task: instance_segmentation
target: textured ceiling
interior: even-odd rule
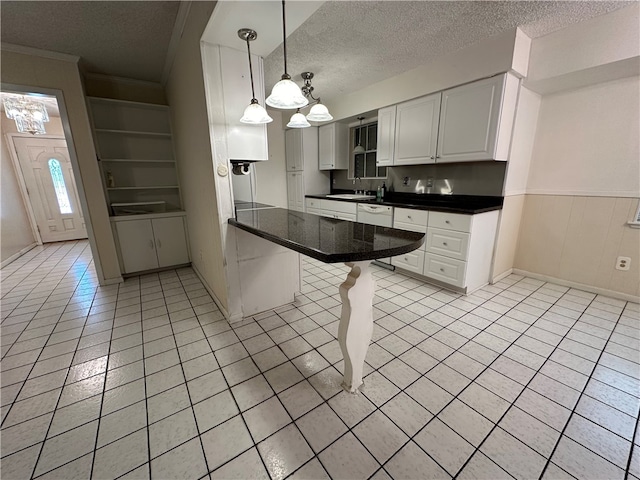
[[[169,43],[180,2],[148,1],[3,1],[1,5],[1,38],[3,42],[80,56],[86,71],[143,80],[160,82]]]
[[[495,35],[517,26],[532,38],[539,37],[572,24],[631,4],[633,2],[581,1],[554,2],[544,1],[329,1],[322,6],[300,27],[289,35],[287,44],[289,73],[298,84],[302,83],[299,73],[310,70],[316,74],[313,83],[316,94],[326,99],[351,92],[427,63],[435,58],[476,43],[484,38]],[[265,82],[268,93],[283,71],[282,49],[281,45],[265,58]]]

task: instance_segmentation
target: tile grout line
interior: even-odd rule
[[[552,459],[562,439],[565,435],[565,432],[572,418],[576,414],[576,410],[584,394],[584,392],[592,378],[594,373],[598,366],[605,349],[608,342],[608,338],[607,341],[603,346],[590,374],[576,401],[566,422],[550,454],[547,459],[539,478],[542,479],[550,463],[552,463]],[[610,333],[609,338],[612,336],[617,326],[622,315],[620,314],[614,328]],[[580,445],[602,458],[598,453],[594,452],[589,448],[576,441]],[[608,461],[613,465],[616,464],[605,458]],[[633,444],[633,438],[631,444],[631,451]],[[554,463],[555,465],[563,470],[560,466]]]

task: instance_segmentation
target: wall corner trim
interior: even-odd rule
[[[18,45],[2,42],[0,45],[0,50],[15,53],[54,59],[64,61],[75,63],[79,62],[81,57],[73,55],[30,47]]]

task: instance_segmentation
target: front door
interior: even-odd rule
[[[87,238],[87,234],[83,214],[80,208],[74,177],[65,140],[33,137],[14,137],[14,143],[36,221],[43,243],[80,239]]]

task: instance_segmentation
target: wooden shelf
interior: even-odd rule
[[[99,159],[103,162],[118,163],[169,163],[174,164],[177,162],[174,160],[164,160],[144,159],[105,159]]]
[[[114,104],[126,105],[134,107],[146,108],[155,109],[161,109],[165,110],[170,107],[167,105],[156,104],[125,100],[108,98],[102,97],[86,97],[93,102],[99,103]]]
[[[116,130],[110,129],[100,129],[96,128],[95,131],[99,133],[118,134],[127,135],[150,136],[155,137],[163,137],[170,138],[172,133],[145,132],[143,131]]]
[[[129,190],[134,190],[167,189],[177,189],[180,187],[176,185],[167,185],[163,186],[137,186],[117,187],[113,187],[107,188],[108,191]]]

